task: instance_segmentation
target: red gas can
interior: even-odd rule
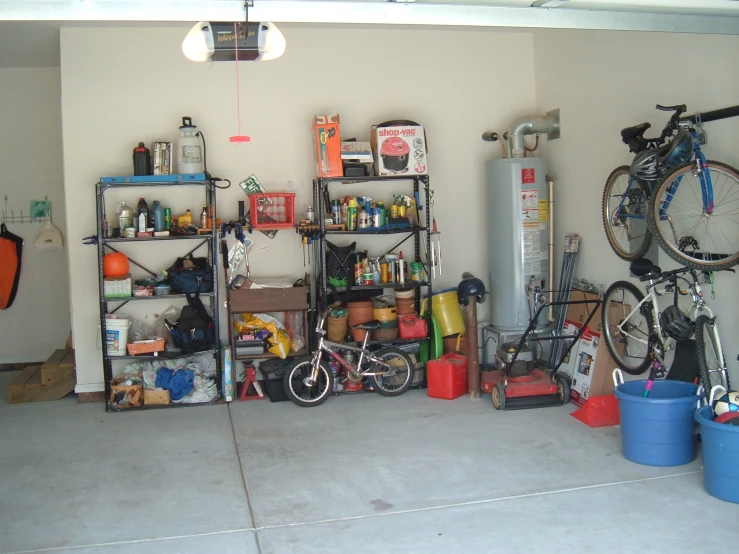
[[[426,320],[416,315],[407,315],[409,316],[400,317],[398,321],[399,334],[401,339],[422,339],[427,338],[428,333]]]
[[[461,396],[468,392],[468,377],[467,373],[468,361],[467,357],[456,353],[451,353],[443,356],[438,360],[432,360],[427,362],[427,392],[429,397],[451,400]]]

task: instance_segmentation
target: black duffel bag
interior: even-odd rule
[[[193,257],[191,254],[184,258],[177,258],[176,262],[167,270],[167,283],[170,287],[172,293],[179,294],[184,294],[207,293],[213,291],[213,268],[208,262],[207,258]]]

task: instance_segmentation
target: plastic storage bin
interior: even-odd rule
[[[460,397],[468,392],[468,361],[467,357],[454,353],[443,355],[440,359],[427,362],[427,392],[429,397],[451,400]]]
[[[623,454],[629,460],[636,463],[655,466],[675,466],[691,462],[696,456],[696,440],[694,414],[700,397],[697,393],[697,385],[680,381],[655,380],[648,397],[643,396],[647,380],[639,380],[619,384],[613,391],[619,402]]]
[[[252,227],[256,229],[263,228],[293,228],[296,224],[295,220],[294,193],[255,193],[249,194],[250,212],[250,220]]]

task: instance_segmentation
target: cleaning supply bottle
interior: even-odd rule
[[[203,151],[197,127],[193,125],[191,117],[182,117],[182,124],[179,128],[180,132],[180,137],[177,146],[177,163],[178,173],[183,174],[195,174],[204,172],[204,160]]]
[[[153,226],[156,232],[166,230],[165,211],[162,207],[159,201],[154,201],[152,207],[153,220],[154,222]]]
[[[137,220],[134,226],[135,226],[137,232],[145,232],[148,225],[149,210],[148,205],[144,198],[140,198],[138,203],[137,210]]]
[[[178,225],[181,229],[187,226],[192,225],[192,216],[191,212],[188,208],[185,214],[179,216],[178,219]]]
[[[357,230],[357,212],[358,204],[355,198],[351,198],[348,203],[347,226],[347,230]]]
[[[200,215],[200,228],[204,229],[207,228],[208,211],[206,206],[204,206]]]
[[[403,253],[404,252],[400,251],[398,261],[398,273],[399,277],[398,281],[401,285],[405,283],[405,273]]]

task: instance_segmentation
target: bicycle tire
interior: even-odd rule
[[[391,357],[402,360],[405,366],[406,373],[399,383],[395,383],[392,388],[387,388],[386,380],[390,378],[386,376],[370,376],[376,392],[381,395],[391,397],[400,395],[407,391],[411,384],[413,379],[414,369],[414,364],[405,352],[396,348],[384,348],[373,355],[381,359],[387,363],[387,358]]]
[[[615,189],[623,182],[622,178],[626,179],[626,189],[630,178],[629,166],[623,165],[613,170],[606,180],[602,200],[602,218],[607,240],[615,254],[620,258],[627,261],[633,261],[644,256],[652,244],[652,234],[644,222],[644,234],[630,239],[631,233],[630,229],[633,225],[633,220],[629,218],[615,218],[615,206],[610,200],[617,199],[619,204],[626,190],[620,191]],[[649,204],[649,191],[642,182],[634,180],[634,184],[638,187],[635,205],[632,209],[638,210],[634,213],[644,213],[645,219]],[[634,248],[626,248],[627,243],[636,241],[641,238]],[[624,206],[627,213],[630,208],[632,199],[629,197],[629,202]]]
[[[663,251],[674,260],[688,268],[705,271],[716,271],[730,268],[739,263],[739,232],[730,232],[735,239],[728,241],[728,235],[718,227],[723,221],[739,229],[739,210],[732,220],[719,220],[720,215],[733,215],[718,212],[720,207],[726,210],[727,204],[738,203],[732,209],[739,207],[739,170],[721,162],[709,160],[706,167],[708,171],[714,170],[718,176],[725,175],[730,187],[737,187],[731,191],[725,191],[725,187],[716,179],[714,202],[714,207],[711,214],[704,213],[700,193],[686,185],[682,190],[688,189],[692,194],[685,193],[677,200],[677,192],[670,202],[670,208],[677,203],[679,209],[685,210],[686,217],[673,230],[674,220],[661,220],[659,212],[664,203],[663,198],[668,194],[667,189],[679,178],[678,190],[683,184],[683,179],[690,175],[697,181],[693,173],[695,162],[688,163],[675,169],[664,176],[657,188],[651,196],[647,219],[648,228]],[[702,240],[704,250],[697,254],[694,250],[692,255],[680,249],[680,241],[691,238],[698,242],[698,248]],[[689,208],[693,199],[701,203],[700,207]],[[697,256],[723,256],[716,259]],[[716,239],[710,231],[711,228],[715,229]],[[679,216],[681,212],[676,211],[672,213]]]
[[[318,395],[312,398],[307,398],[302,394],[294,390],[294,385],[301,382],[312,370],[313,361],[303,361],[284,373],[283,380],[283,388],[286,395],[292,402],[301,407],[313,407],[322,404],[330,396],[333,391],[333,376],[330,370],[328,370],[324,362],[321,360],[318,383],[315,385],[322,387],[318,391]],[[300,376],[295,375],[300,371]]]
[[[643,310],[639,313],[644,317],[645,325],[639,325],[631,330],[637,329],[647,340],[646,346],[624,335],[616,330],[616,326],[625,320],[639,302],[643,300],[644,296],[636,286],[626,281],[617,281],[608,288],[604,295],[601,311],[603,334],[607,348],[619,368],[631,375],[640,375],[648,369],[651,363],[651,333],[653,318],[650,305],[648,310]],[[634,296],[633,307],[626,303],[626,296],[622,294],[620,301],[618,296],[619,291],[625,291]],[[629,306],[628,310],[623,306]]]
[[[729,390],[729,381],[725,358],[723,352],[718,347],[714,337],[719,334],[714,321],[706,315],[700,315],[696,322],[696,348],[701,379],[703,385],[705,398],[708,399],[713,386],[720,385]]]

